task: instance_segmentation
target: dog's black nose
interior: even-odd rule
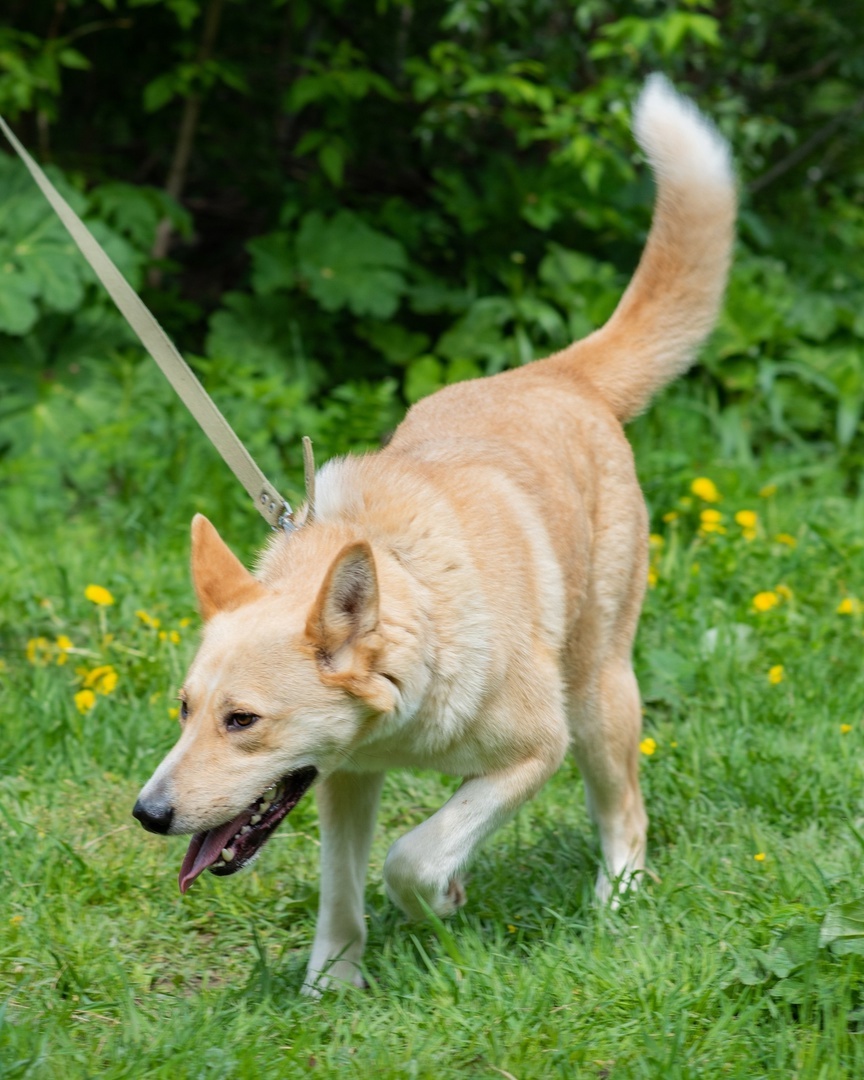
[[[145,806],[139,798],[133,808],[132,814],[142,825],[148,831],[159,834],[167,834],[170,828],[173,817],[173,808],[157,804],[149,807]]]

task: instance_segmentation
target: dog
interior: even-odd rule
[[[653,221],[639,265],[615,312],[603,327],[557,354],[514,370],[446,387],[413,406],[387,446],[375,453],[329,461],[317,474],[314,513],[293,535],[275,534],[252,575],[200,514],[192,520],[192,577],[205,630],[181,693],[180,737],[141,792],[132,814],[151,832],[193,835],[180,872],[181,893],[206,869],[222,877],[247,866],[300,798],[314,785],[322,831],[319,917],[304,986],[313,995],[333,981],[361,985],[366,867],[384,772],[393,767],[426,767],[463,778],[459,789],[437,812],[391,845],[383,870],[387,895],[409,917],[448,916],[466,902],[462,873],[479,845],[540,790],[571,749],[582,773],[603,854],[595,895],[613,903],[645,868],[647,819],[638,780],[641,707],[630,656],[647,578],[647,515],[622,423],[643,411],[654,394],[689,367],[717,318],[733,246],[736,192],[728,145],[712,125],[660,75],[649,77],[634,109],[634,133],[654,172],[657,190]]]

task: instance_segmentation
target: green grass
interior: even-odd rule
[[[184,842],[148,837],[128,816],[138,789],[174,738],[170,697],[194,648],[194,627],[179,626],[193,612],[186,574],[185,520],[164,513],[150,535],[140,506],[133,519],[107,502],[67,521],[7,519],[0,529],[4,665],[0,682],[0,827],[5,854],[0,871],[0,1077],[291,1077],[295,1076],[464,1077],[832,1077],[864,1075],[864,950],[856,919],[863,917],[864,789],[862,785],[863,615],[836,613],[842,597],[864,598],[864,501],[845,494],[840,471],[814,456],[713,462],[709,436],[695,434],[671,403],[664,421],[644,421],[633,432],[656,531],[664,537],[636,651],[647,729],[657,751],[643,759],[652,877],[615,915],[595,908],[591,895],[598,854],[577,771],[571,763],[484,850],[470,872],[468,907],[446,924],[406,925],[384,897],[380,870],[389,843],[441,803],[456,781],[432,774],[392,773],[385,791],[368,887],[368,992],[348,990],[313,1003],[299,996],[317,905],[317,827],[313,800],[302,802],[252,872],[226,881],[207,875],[183,898],[175,885]],[[694,475],[716,480],[727,534],[697,537],[698,504],[681,506]],[[112,663],[119,683],[84,716],[75,709],[76,668]],[[66,634],[81,651],[61,666],[28,662],[27,640]],[[228,536],[248,553],[264,533],[251,508],[246,518],[232,517]],[[846,951],[819,938],[826,915],[847,917]],[[759,536],[748,543],[731,516],[744,507],[759,512]],[[752,596],[781,584],[791,590],[773,610],[754,612]],[[110,588],[117,604],[99,610],[82,596],[90,582]],[[181,635],[176,645],[134,615],[141,608]],[[784,681],[772,686],[767,671],[783,664]],[[779,532],[795,536],[795,548],[774,541]],[[777,494],[760,498],[759,489],[773,481]]]

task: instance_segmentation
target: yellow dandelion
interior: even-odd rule
[[[662,515],[662,519],[665,523],[670,524],[676,521],[679,516],[678,512],[673,510],[665,513]]]
[[[174,644],[178,644],[181,640],[178,631],[173,629],[169,632],[168,637],[169,641]]]
[[[43,665],[47,663],[51,646],[47,638],[40,636],[28,640],[26,647],[26,655],[29,662],[35,665]]]
[[[851,597],[846,597],[841,601],[836,610],[836,614],[847,615],[860,614],[861,610],[861,603],[858,599]]]
[[[160,626],[160,620],[152,616],[144,610],[138,609],[134,614],[147,626],[156,629]]]
[[[84,688],[93,690],[97,693],[104,695],[111,693],[117,685],[118,675],[112,665],[101,665],[86,673],[84,677]]]
[[[86,587],[84,594],[87,599],[98,606],[108,606],[113,605],[115,601],[113,596],[108,589],[98,585],[91,584]]]
[[[757,535],[757,530],[754,528],[746,528],[742,530],[742,536],[745,541],[750,542],[756,539]]]
[[[771,667],[768,673],[768,680],[772,685],[776,685],[783,681],[785,673],[783,665],[778,664]]]
[[[715,483],[707,477],[700,477],[693,480],[690,487],[691,493],[706,502],[719,502],[721,497]]]
[[[98,682],[95,687],[97,692],[103,695],[108,695],[115,689],[118,681],[118,675],[116,671],[112,669],[111,671],[105,673]]]
[[[170,719],[177,719],[179,715],[179,707],[168,707],[168,714]]]
[[[759,862],[763,862],[766,858],[766,854],[763,852],[757,852],[753,857],[755,861]]]
[[[67,635],[59,635],[56,639],[56,646],[58,650],[58,654],[56,660],[57,665],[63,666],[67,661],[69,651],[74,648],[73,644]]]
[[[777,490],[777,484],[768,484],[760,489],[759,494],[761,498],[769,498],[776,494]]]
[[[19,914],[12,916],[9,920],[9,924],[13,926],[19,926],[24,920],[24,916]]]
[[[657,748],[657,743],[652,737],[646,737],[640,742],[639,747],[641,753],[647,756],[650,756],[654,754]]]
[[[735,521],[744,529],[755,529],[758,522],[758,517],[757,513],[751,510],[739,510],[734,517]]]
[[[659,534],[653,533],[649,535],[649,547],[653,549],[659,549],[663,547],[665,543],[665,538]]]
[[[797,546],[797,539],[793,536],[787,533],[780,533],[775,536],[775,540],[776,542],[787,546],[793,548]]]
[[[792,589],[787,585],[782,583],[775,586],[775,592],[782,598],[788,601],[792,599],[794,595]]]
[[[659,580],[657,571],[655,567],[651,566],[648,570],[648,584],[649,588],[655,588]]]
[[[767,612],[779,604],[780,598],[776,591],[763,591],[758,593],[753,597],[752,604],[756,611],[762,613]]]
[[[840,725],[841,734],[849,734],[852,730],[852,724],[845,723]]]
[[[192,621],[191,617],[185,617],[179,620],[178,624],[181,629],[184,629],[191,625]]]
[[[511,924],[507,924],[507,929],[509,933],[516,933],[517,929],[515,925]]]
[[[77,708],[81,714],[85,714],[91,710],[95,705],[96,697],[93,690],[84,688],[74,695],[74,701]]]
[[[718,510],[708,508],[710,509],[705,509],[700,512],[700,521],[703,525],[716,524],[722,522],[725,516]]]

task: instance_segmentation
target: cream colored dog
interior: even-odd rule
[[[320,814],[322,875],[319,919],[305,986],[313,992],[332,978],[363,984],[357,967],[364,945],[364,879],[384,770],[400,766],[431,768],[465,778],[448,803],[392,845],[383,868],[387,894],[408,916],[449,915],[466,901],[460,877],[478,846],[542,787],[571,748],[584,777],[589,808],[599,828],[603,861],[595,891],[604,902],[629,883],[645,866],[646,820],[638,779],[641,712],[630,656],[647,575],[647,517],[622,423],[646,407],[652,395],[689,366],[717,316],[730,262],[736,201],[728,148],[714,128],[661,77],[649,78],[635,109],[634,133],[654,169],[658,190],[654,221],[636,274],[607,326],[552,357],[493,377],[449,386],[413,407],[387,447],[376,454],[330,461],[319,473],[314,519],[291,536],[275,535],[254,576],[241,565],[206,519],[197,515],[192,524],[192,574],[205,626],[201,646],[182,689],[181,737],[142,791],[133,813],[153,832],[194,835],[179,877],[182,892],[205,869],[226,876],[246,865],[314,781]]]

